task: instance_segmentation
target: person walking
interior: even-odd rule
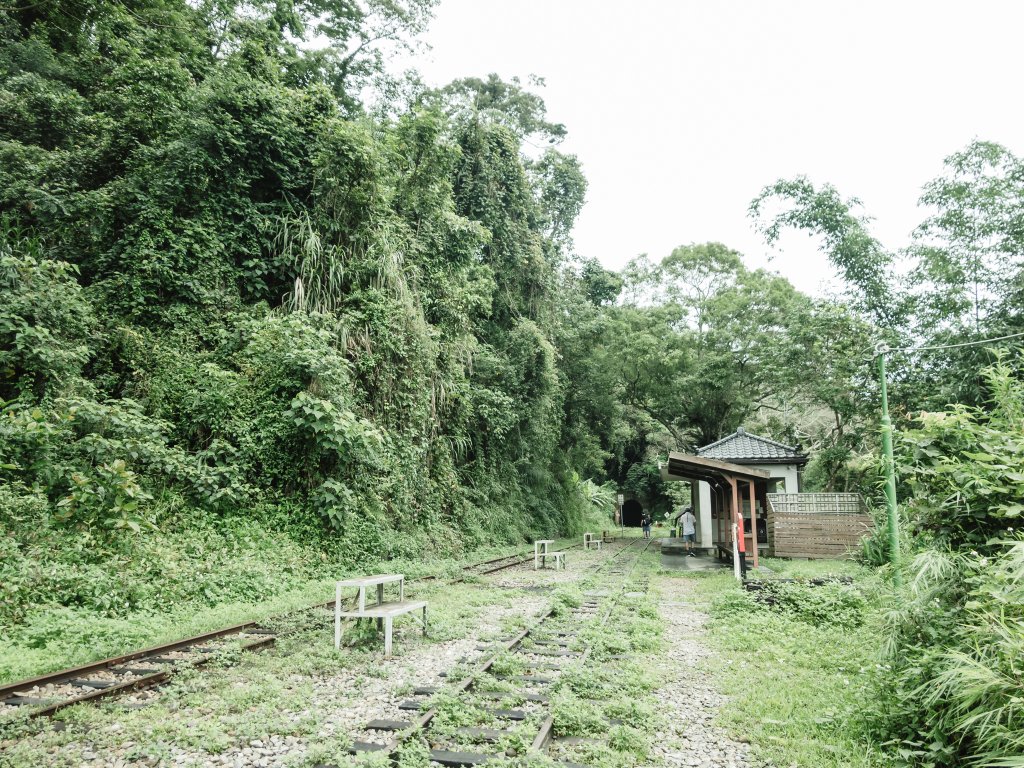
[[[695,541],[695,527],[696,519],[690,506],[687,506],[684,511],[680,519],[682,527],[683,538],[688,556],[695,557],[694,547]]]
[[[644,511],[642,515],[642,520],[641,520],[644,537],[645,539],[649,539],[651,534],[651,529],[652,521],[650,516],[648,512]]]

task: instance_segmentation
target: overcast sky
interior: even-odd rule
[[[816,182],[832,182],[844,195],[859,197],[876,220],[874,232],[889,246],[901,247],[923,215],[916,202],[923,184],[940,173],[943,158],[977,138],[1000,142],[1021,153],[1021,34],[1024,29],[1024,2],[828,2],[821,0],[670,1],[542,0],[442,0],[426,40],[433,48],[414,62],[428,83],[439,85],[464,76],[543,76],[550,119],[566,124],[570,135],[561,148],[579,156],[589,183],[588,199],[574,234],[578,252],[616,270],[640,252],[660,258],[678,244],[718,240],[744,253],[749,265],[775,268],[803,290],[816,293],[832,273],[812,242],[802,235],[786,238],[781,251],[769,249],[753,230],[745,209],[761,188],[779,178],[805,174]]]

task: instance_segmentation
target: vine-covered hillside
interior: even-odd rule
[[[190,508],[219,512],[245,510],[304,536],[342,536],[354,554],[388,552],[410,536],[446,547],[491,538],[514,541],[534,527],[566,530],[577,514],[572,447],[580,416],[564,417],[567,385],[558,360],[572,303],[584,300],[563,274],[568,234],[586,188],[576,160],[552,148],[530,160],[520,151],[527,137],[558,138],[565,130],[545,122],[543,104],[512,83],[470,81],[390,102],[373,116],[357,100],[361,89],[384,76],[371,37],[415,33],[426,11],[420,4],[328,11],[309,5],[242,8],[177,3],[113,4],[44,5],[3,12],[2,161],[2,308],[0,312],[5,496],[44,496],[54,518],[101,536],[128,536]],[[300,41],[326,35],[327,47],[309,48]]]

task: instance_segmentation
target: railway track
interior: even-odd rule
[[[529,743],[529,751],[544,752],[551,741],[554,723],[548,691],[564,671],[584,668],[592,649],[586,638],[587,626],[605,626],[625,589],[631,572],[651,543],[637,539],[625,545],[596,568],[586,581],[605,573],[614,581],[618,576],[621,583],[617,590],[590,589],[581,604],[564,613],[549,609],[533,626],[504,641],[486,660],[456,683],[437,688],[416,688],[412,697],[399,707],[419,716],[410,720],[372,720],[365,725],[365,733],[381,740],[355,742],[351,752],[384,751],[396,761],[404,743],[423,737],[430,746],[430,762],[446,766],[472,766],[505,757],[504,744],[514,741]],[[468,717],[479,717],[480,725],[452,725]],[[630,582],[630,589],[647,588],[645,582]],[[630,560],[619,559],[628,552],[634,555]],[[336,768],[322,763],[318,768]]]
[[[277,638],[273,632],[261,627],[258,622],[249,622],[162,645],[5,685],[0,687],[0,714],[5,710],[29,708],[29,717],[49,716],[73,704],[96,701],[158,685],[168,680],[178,666],[201,666],[215,657],[217,653],[229,650],[251,651],[272,645]]]
[[[523,553],[510,555],[475,563],[466,567],[462,576],[453,580],[456,584],[471,576],[483,576],[509,569],[521,565],[533,562],[534,554],[532,550]],[[581,548],[582,544],[578,542],[561,547],[561,551]],[[430,581],[439,580],[444,577],[430,575],[416,580],[419,581]]]
[[[46,717],[72,705],[99,701],[162,684],[172,676],[177,668],[203,666],[222,652],[259,650],[275,643],[277,634],[259,621],[252,621],[67,669],[0,686],[0,718],[6,712],[26,712],[30,718]],[[470,565],[456,581],[497,572],[530,562],[533,557],[532,552],[492,559]],[[295,611],[299,613],[335,606],[333,600]],[[410,582],[438,580],[437,576],[427,576]]]

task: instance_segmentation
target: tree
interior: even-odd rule
[[[509,130],[519,140],[537,140],[549,144],[557,144],[568,134],[565,125],[548,121],[546,105],[539,95],[524,88],[520,79],[514,76],[509,82],[503,81],[496,73],[491,73],[486,80],[472,77],[456,80],[438,91],[425,94],[427,101],[440,103],[445,110],[459,122],[474,122],[479,120],[500,125]],[[534,87],[544,87],[543,78],[532,77],[529,84]]]
[[[868,231],[869,219],[855,212],[862,204],[855,198],[844,200],[831,184],[816,188],[805,176],[790,180],[780,180],[766,187],[750,204],[749,213],[769,243],[776,243],[785,228],[801,229],[821,238],[828,259],[850,286],[849,297],[852,303],[865,311],[881,326],[892,329],[906,313],[890,282],[890,273],[894,258]],[[765,218],[769,204],[776,202],[791,206]]]
[[[712,442],[738,427],[753,411],[771,406],[786,384],[786,369],[778,362],[788,354],[792,320],[807,301],[785,279],[762,270],[747,271],[738,253],[720,244],[681,246],[657,265],[642,257],[627,267],[625,295],[636,303],[623,308],[632,326],[621,337],[627,363],[624,369],[627,402],[641,409],[673,435],[677,449]]]
[[[979,338],[1005,336],[1024,329],[1024,189],[1024,161],[996,143],[976,142],[945,160],[946,173],[926,186],[920,202],[934,212],[918,227],[910,253],[917,261],[910,277],[917,335],[932,345],[954,344]],[[995,361],[984,347],[969,347],[921,355],[915,373],[918,380],[913,390],[921,406],[940,407],[953,401],[982,405],[986,386],[978,371]]]
[[[924,321],[934,328],[945,325],[971,328],[975,332],[1018,324],[1021,312],[1020,293],[1024,285],[1024,162],[1002,146],[986,142],[975,142],[945,160],[946,174],[926,186],[920,202],[935,211],[917,229],[915,254],[920,258],[914,274],[914,285],[919,289],[918,306],[925,314]]]
[[[876,426],[878,410],[877,387],[871,358],[876,331],[872,325],[848,307],[827,301],[818,301],[805,307],[793,321],[792,354],[781,363],[789,369],[788,416],[795,438],[804,443],[812,459],[805,476],[806,486],[828,492],[859,490],[862,486],[860,474],[852,468],[859,458],[877,449]]]

